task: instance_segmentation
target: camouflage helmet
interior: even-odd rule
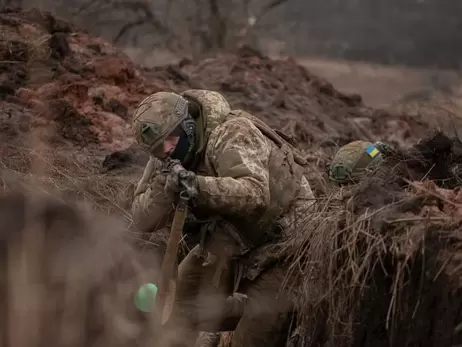
[[[132,124],[134,131],[136,140],[140,146],[147,151],[151,152],[185,120],[188,118],[188,103],[186,99],[180,95],[170,92],[157,92],[144,99],[138,106],[134,112],[133,117]]]
[[[341,147],[336,154],[328,169],[329,179],[340,184],[353,183],[357,182],[365,173],[366,169],[371,167],[379,163],[383,159],[383,155],[382,151],[389,147],[379,142],[375,144],[370,142],[358,140],[349,143]]]

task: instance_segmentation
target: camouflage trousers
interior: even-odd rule
[[[282,268],[272,268],[263,273],[253,281],[241,280],[238,291],[247,297],[233,295],[234,272],[231,260],[227,261],[222,267],[221,276],[218,284],[216,280],[216,270],[220,263],[216,261],[207,262],[197,245],[186,257],[179,266],[175,306],[171,316],[165,327],[164,342],[161,346],[176,347],[194,346],[200,331],[207,332],[234,331],[230,347],[240,347],[263,346],[267,347],[283,345],[288,333],[293,304],[280,290],[280,286],[284,277],[284,272]]]

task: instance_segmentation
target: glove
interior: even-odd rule
[[[173,169],[168,172],[166,177],[166,181],[164,187],[164,193],[168,196],[174,198],[182,191],[186,189],[190,194],[197,194],[198,184],[197,177],[195,173],[191,171],[188,171],[178,164],[176,164]]]

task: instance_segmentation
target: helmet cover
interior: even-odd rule
[[[355,183],[366,173],[366,169],[379,163],[384,158],[378,146],[367,141],[358,140],[349,143],[343,146],[339,149],[330,165],[328,174],[330,179],[335,182],[342,184],[351,183]]]
[[[138,106],[134,112],[132,124],[136,140],[139,145],[148,152],[152,152],[168,136],[188,117],[188,101],[183,97],[175,93],[167,92],[157,92],[144,99]]]

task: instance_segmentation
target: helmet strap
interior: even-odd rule
[[[188,116],[181,124],[181,128],[183,129],[187,136],[190,143],[190,144],[194,144],[195,142],[196,128],[196,124],[194,119],[188,114]]]
[[[176,147],[174,151],[171,155],[171,159],[177,159],[181,161],[184,166],[187,156],[188,158],[188,154],[192,152],[195,146],[196,125],[195,122],[189,114],[188,116],[178,127],[175,131],[180,137]]]

